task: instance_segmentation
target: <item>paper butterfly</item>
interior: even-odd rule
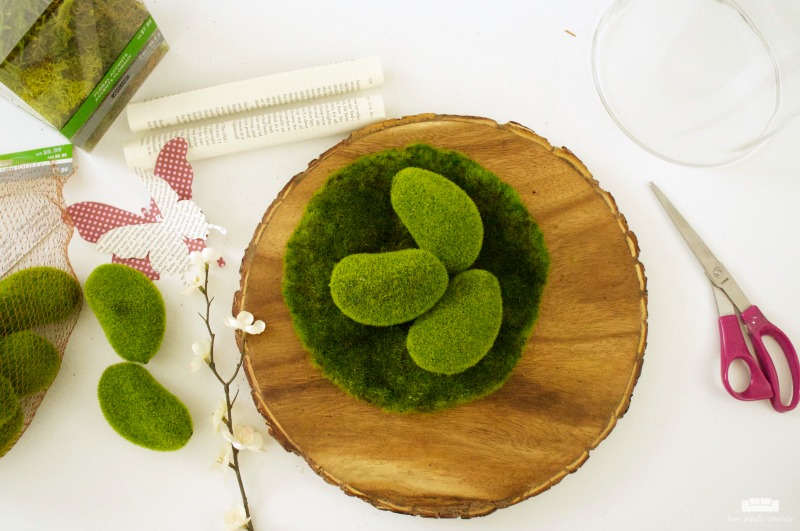
[[[102,252],[112,253],[112,263],[121,263],[139,270],[153,280],[159,279],[162,274],[183,274],[190,264],[189,252],[202,250],[210,228],[219,228],[209,223],[199,206],[191,200],[192,191],[193,169],[185,157],[189,146],[184,138],[176,138],[169,141],[159,153],[155,168],[152,173],[141,171],[140,176],[151,197],[149,209],[142,208],[142,214],[138,215],[99,202],[82,202],[67,206],[67,211],[82,238],[97,245],[97,249]]]

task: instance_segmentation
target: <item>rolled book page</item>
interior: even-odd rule
[[[129,104],[127,110],[128,123],[132,131],[136,132],[160,129],[270,107],[379,87],[385,82],[379,57],[371,57],[362,59],[303,69],[234,82]]]
[[[124,147],[124,155],[129,168],[154,169],[158,153],[171,138],[184,137],[188,143],[187,160],[192,161],[287,143],[349,132],[386,117],[382,96],[374,95],[341,100],[240,118],[232,120],[169,131],[159,132],[128,143]]]

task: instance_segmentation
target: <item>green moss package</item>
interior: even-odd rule
[[[15,443],[41,400],[44,391],[52,384],[60,368],[61,360],[58,348],[48,339],[33,329],[45,329],[76,314],[81,302],[81,292],[79,282],[71,273],[49,266],[37,266],[18,270],[0,279],[0,457],[4,456]]]
[[[286,248],[282,289],[297,335],[321,372],[350,395],[392,412],[434,411],[482,398],[504,385],[521,356],[534,325],[549,266],[549,256],[543,236],[514,189],[464,154],[418,144],[368,155],[333,173],[310,201]]]
[[[4,97],[60,131],[77,146],[91,150],[167,50],[167,44],[144,5],[136,0],[0,0],[0,92]]]

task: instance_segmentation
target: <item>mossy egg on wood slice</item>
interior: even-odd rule
[[[410,356],[419,367],[435,373],[450,375],[459,373],[475,365],[488,353],[497,337],[502,323],[503,309],[501,290],[498,279],[490,272],[478,269],[472,269],[459,274],[452,279],[446,292],[433,309],[418,318],[409,329],[406,344]]]
[[[144,366],[130,362],[121,362],[107,368],[102,375],[98,387],[98,398],[103,415],[115,431],[130,442],[149,449],[161,451],[172,451],[182,448],[193,435],[193,423],[189,412],[185,405],[154,378]]]
[[[391,326],[409,321],[431,309],[446,291],[449,279],[446,268],[438,258],[428,251],[417,249],[406,249],[398,251],[379,253],[360,253],[349,255],[336,264],[331,275],[330,285],[331,295],[335,304],[345,315],[362,324],[377,326]]]
[[[419,168],[409,167],[398,172],[393,178],[391,186],[391,205],[420,248],[431,252],[442,261],[450,274],[456,274],[469,268],[476,260],[481,250],[484,232],[481,217],[477,207],[467,193],[454,183],[438,173]]]

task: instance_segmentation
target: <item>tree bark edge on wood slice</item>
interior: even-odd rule
[[[583,465],[591,450],[606,438],[630,406],[632,392],[640,374],[647,337],[647,300],[646,279],[637,241],[610,193],[604,191],[581,161],[566,148],[555,148],[533,131],[515,122],[503,124],[481,117],[424,114],[381,122],[362,128],[312,161],[307,170],[292,178],[268,208],[244,256],[241,268],[241,286],[233,302],[234,315],[245,308],[267,323],[266,333],[237,341],[245,356],[245,369],[255,404],[269,426],[270,433],[286,450],[298,454],[326,481],[380,509],[429,517],[477,517],[511,505],[547,490]],[[418,142],[464,153],[515,188],[544,233],[553,262],[537,322],[520,363],[505,386],[485,399],[437,413],[401,415],[387,413],[346,395],[316,370],[296,337],[280,291],[284,247],[312,194],[332,172],[365,154]]]

